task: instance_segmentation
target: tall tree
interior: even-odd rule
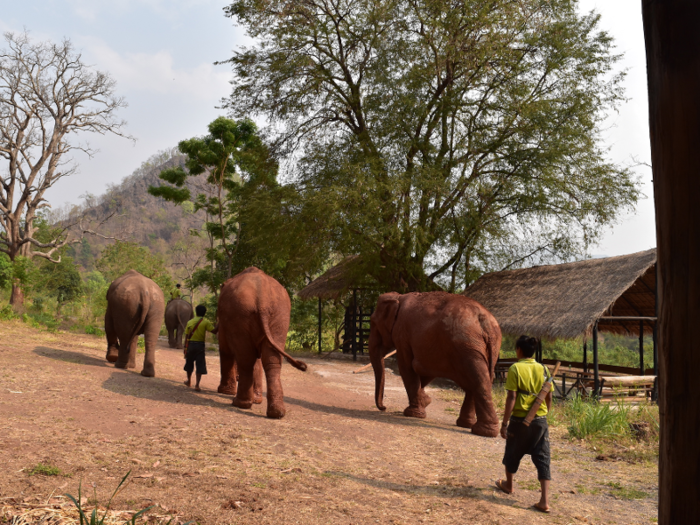
[[[196,286],[206,283],[214,294],[218,293],[219,285],[233,274],[241,237],[241,225],[239,218],[242,189],[245,183],[255,184],[260,179],[275,179],[277,167],[257,133],[257,128],[252,121],[245,119],[234,121],[220,116],[208,125],[209,134],[202,138],[194,138],[182,141],[178,145],[179,150],[186,155],[185,169],[178,167],[163,170],[158,176],[168,184],[149,187],[149,193],[179,204],[194,202],[194,210],[204,210],[206,214],[206,231],[210,239],[210,247],[207,255],[210,265],[208,274],[203,270],[196,272],[190,284]],[[196,188],[198,192],[194,197],[186,184],[187,178],[207,173],[206,185]]]
[[[40,257],[57,262],[61,259],[57,252],[71,240],[63,229],[54,238],[42,243],[35,238],[37,213],[48,204],[45,198],[45,192],[63,178],[72,174],[76,169],[70,158],[71,152],[81,151],[90,155],[94,152],[86,143],[74,140],[83,133],[114,134],[123,136],[122,129],[125,123],[115,117],[117,110],[126,106],[125,101],[114,94],[115,82],[108,74],[97,71],[86,65],[68,39],[57,45],[49,42],[32,42],[27,34],[5,33],[6,48],[0,51],[0,157],[6,161],[0,185],[0,251],[7,254],[13,262],[18,256],[29,258]],[[23,294],[19,282],[14,282],[10,303],[23,303]]]
[[[700,450],[697,440],[700,417],[700,394],[696,389],[694,371],[700,369],[696,322],[700,315],[700,271],[697,266],[700,255],[700,213],[697,206],[700,201],[700,157],[698,153],[700,137],[700,3],[693,0],[642,0],[648,71],[650,127],[658,251],[658,335],[660,347],[659,401],[661,417],[659,470],[659,524],[666,525],[697,522],[697,503],[700,499]]]
[[[436,283],[451,290],[463,287],[481,271],[582,254],[621,210],[634,206],[639,194],[632,171],[607,161],[600,128],[608,113],[623,100],[622,73],[616,73],[611,37],[598,29],[598,15],[579,15],[576,0],[336,0],[236,0],[226,12],[245,28],[255,44],[237,52],[227,61],[234,69],[233,92],[226,105],[233,115],[262,115],[269,123],[276,148],[292,154],[290,176],[309,214],[322,218],[335,252],[361,253],[368,271],[387,289],[416,290],[433,288]]]

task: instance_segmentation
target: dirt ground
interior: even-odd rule
[[[373,374],[351,374],[358,364],[340,360],[311,358],[305,374],[285,364],[282,376],[288,415],[282,420],[265,419],[265,402],[246,411],[232,407],[228,396],[216,393],[219,363],[215,352],[207,355],[209,374],[203,380],[204,392],[197,393],[183,385],[182,352],[162,347],[157,351],[156,378],[140,377],[141,354],[136,371],[119,370],[104,361],[105,340],[92,336],[38,331],[14,320],[0,323],[0,506],[67,503],[55,495],[77,494],[79,482],[92,494],[94,484],[98,501],[104,504],[122,477],[131,469],[130,481],[115,499],[114,508],[135,510],[154,504],[153,513],[206,524],[253,523],[349,524],[372,523],[468,523],[472,524],[589,523],[655,523],[657,489],[655,465],[595,461],[595,453],[567,440],[562,430],[553,431],[552,513],[545,516],[529,508],[539,498],[535,468],[525,460],[516,478],[517,493],[508,496],[495,490],[493,481],[502,476],[503,440],[478,437],[454,425],[460,406],[449,393],[433,387],[426,421],[401,416],[407,398],[399,376],[388,374],[384,414],[373,407]],[[30,472],[38,463],[58,467],[62,474],[50,476]]]

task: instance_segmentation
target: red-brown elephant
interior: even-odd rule
[[[409,405],[404,411],[404,416],[426,418],[425,408],[432,401],[423,389],[436,377],[451,379],[466,392],[457,425],[472,429],[473,434],[496,438],[499,428],[499,422],[492,400],[491,390],[501,342],[501,330],[495,318],[481,305],[468,297],[441,292],[407,294],[389,293],[380,295],[375,312],[371,316],[369,352],[375,375],[375,402],[380,411],[387,409],[383,404],[385,373],[383,357],[395,347],[400,373],[409,398]]]
[[[233,405],[240,408],[250,408],[254,402],[261,402],[263,369],[267,382],[267,418],[282,418],[285,414],[282,385],[280,376],[283,356],[298,369],[306,371],[306,364],[296,360],[287,354],[284,349],[290,322],[291,304],[288,293],[282,285],[259,269],[250,267],[224,283],[218,300],[219,338],[219,348],[221,368],[221,383],[217,391],[234,395]]]
[[[158,336],[163,322],[165,305],[164,294],[155,282],[134,270],[130,270],[112,282],[107,292],[107,307],[105,317],[105,329],[108,346],[106,357],[107,361],[114,362],[116,368],[135,368],[135,359],[137,351],[138,335],[143,333],[145,341],[145,352],[144,363],[141,375],[148,377],[155,377],[155,355]]]

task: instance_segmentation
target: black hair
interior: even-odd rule
[[[523,354],[526,358],[530,358],[534,355],[538,345],[537,339],[533,337],[522,335],[516,342],[515,346],[520,349]]]
[[[198,317],[202,317],[206,314],[207,310],[206,306],[202,304],[196,306],[195,310],[196,314]]]
[[[180,283],[177,283],[176,286],[178,288],[182,287],[181,286]]]

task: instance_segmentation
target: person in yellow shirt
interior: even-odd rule
[[[175,289],[171,291],[171,301],[177,299],[181,298],[182,296],[180,288],[181,288],[181,286],[178,282]]]
[[[550,511],[548,496],[551,477],[550,470],[550,449],[548,427],[546,416],[551,407],[551,390],[547,395],[530,426],[525,426],[523,422],[542,387],[550,375],[547,368],[533,359],[538,341],[533,337],[521,336],[516,343],[516,353],[518,360],[509,369],[505,386],[507,393],[503,422],[500,433],[502,438],[506,439],[505,454],[502,462],[505,467],[506,480],[499,479],[496,483],[497,488],[508,494],[513,493],[513,478],[524,455],[529,454],[537,470],[541,488],[541,500],[532,507],[536,510],[547,513]]]
[[[188,322],[185,329],[185,336],[187,343],[185,346],[184,355],[186,360],[184,368],[187,374],[187,379],[184,383],[187,387],[191,386],[191,377],[196,363],[196,380],[195,391],[201,391],[200,384],[201,376],[207,374],[205,354],[205,340],[207,331],[217,334],[219,325],[214,325],[209,320],[204,318],[207,310],[204,305],[198,305],[195,309],[195,317]]]

